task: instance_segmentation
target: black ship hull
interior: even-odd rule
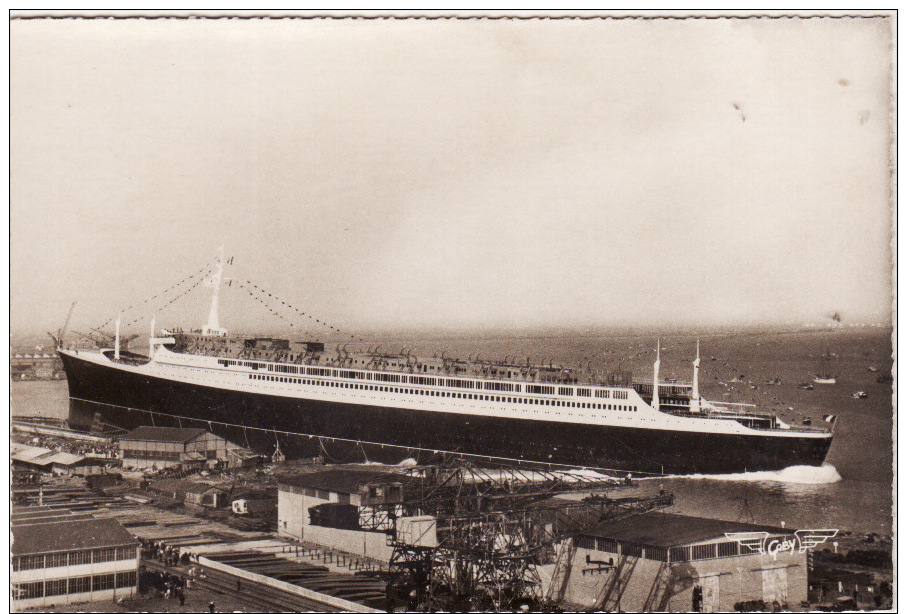
[[[266,455],[273,452],[277,444],[289,458],[322,455],[328,460],[397,462],[409,456],[422,461],[435,450],[494,458],[662,474],[727,473],[780,469],[796,465],[822,465],[830,446],[831,438],[722,434],[606,426],[467,415],[283,397],[188,384],[117,369],[61,354],[67,373],[71,400],[70,425],[76,428],[89,426],[98,413],[102,420],[128,429],[143,425],[202,427]]]

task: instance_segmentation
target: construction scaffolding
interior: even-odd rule
[[[584,472],[521,469],[516,467],[482,468],[457,458],[438,466],[413,468],[404,484],[404,502],[392,510],[364,510],[365,515],[386,519],[395,525],[388,531],[388,542],[394,549],[389,565],[388,608],[412,611],[487,611],[556,609],[563,599],[575,550],[573,539],[597,524],[673,505],[673,495],[610,498],[603,491],[633,487],[632,481]],[[540,577],[539,566],[554,563],[554,571],[545,591]],[[574,498],[555,498],[570,494]]]

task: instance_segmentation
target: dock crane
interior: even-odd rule
[[[611,498],[600,492],[631,485],[627,480],[542,468],[525,469],[517,467],[483,468],[462,459],[449,459],[434,467],[410,468],[411,483],[403,479],[403,503],[385,517],[393,527],[386,530],[393,551],[389,565],[387,594],[389,607],[433,611],[512,611],[520,608],[557,610],[565,588],[575,550],[575,539],[600,523],[672,506],[673,495]],[[554,575],[548,592],[544,595],[537,567],[554,562]],[[415,521],[431,527],[429,539],[418,538],[407,524]],[[554,497],[585,492],[592,493],[580,499]]]
[[[62,347],[63,339],[71,319],[72,314],[77,301],[73,301],[71,305],[66,319],[61,329],[58,330],[56,335],[50,332],[46,332],[54,342],[54,347],[57,348]]]

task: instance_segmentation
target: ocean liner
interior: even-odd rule
[[[70,425],[81,428],[98,419],[127,428],[142,425],[203,426],[259,450],[301,455],[326,451],[325,444],[358,448],[367,459],[388,461],[421,454],[456,453],[497,462],[504,460],[658,474],[727,473],[779,469],[796,465],[822,465],[834,437],[830,430],[784,424],[774,413],[745,405],[708,401],[700,396],[698,347],[691,382],[659,381],[660,346],[650,381],[638,381],[622,373],[603,375],[554,365],[415,357],[411,352],[389,353],[373,349],[353,351],[343,344],[328,349],[322,342],[231,335],[219,325],[218,296],[223,279],[223,251],[207,280],[214,290],[207,326],[190,332],[177,329],[155,331],[153,320],[147,356],[120,349],[118,319],[114,348],[93,350],[57,348],[67,374],[71,402]]]

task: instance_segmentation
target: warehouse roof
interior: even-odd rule
[[[360,487],[371,484],[402,483],[410,479],[400,474],[377,470],[330,469],[322,471],[285,478],[279,480],[279,485],[286,485],[305,488],[312,488],[326,491],[351,494],[360,492]]]
[[[73,519],[74,515],[70,509],[44,505],[42,506],[18,507],[14,507],[10,514],[10,520],[12,524],[32,524],[40,520],[50,519],[61,520]]]
[[[43,455],[44,455],[53,451],[47,448],[24,445],[25,444],[12,443],[10,447],[10,453],[12,460],[26,462]]]
[[[123,546],[133,546],[139,543],[116,519],[79,518],[48,524],[44,523],[12,525],[11,529],[13,538],[11,549],[13,555],[35,554]]]
[[[214,484],[204,483],[196,483],[189,486],[185,489],[185,492],[198,493],[204,493],[209,491],[213,489],[224,493],[228,493],[228,490],[220,486]]]
[[[723,537],[725,533],[738,532],[764,531],[774,535],[791,533],[795,531],[778,527],[712,519],[668,513],[652,512],[597,526],[586,533],[588,535],[614,539],[621,542],[662,547],[681,546]]]
[[[73,466],[79,464],[105,464],[107,459],[95,457],[86,457],[65,452],[61,452],[48,449],[28,446],[21,446],[11,451],[11,459],[17,462],[44,467],[53,464],[68,466]]]
[[[141,426],[121,437],[121,441],[148,441],[175,442],[186,443],[208,432],[204,429],[200,428],[179,428],[165,427]]]

